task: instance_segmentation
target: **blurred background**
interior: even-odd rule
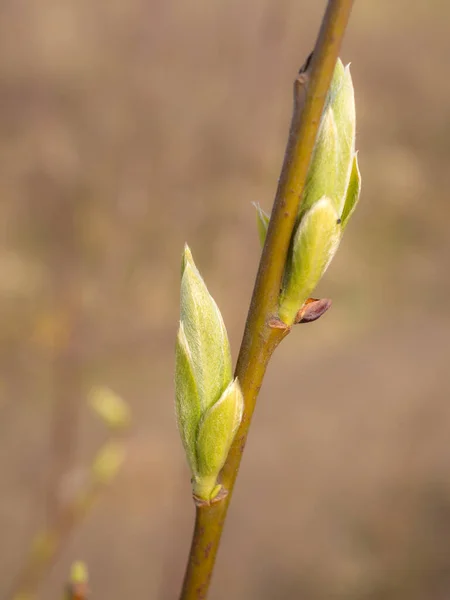
[[[0,12],[0,455],[0,597],[7,599],[36,532],[41,531],[58,501],[74,491],[109,433],[86,403],[92,386],[105,385],[126,400],[133,414],[125,464],[115,480],[75,529],[41,587],[41,598],[59,598],[71,561],[82,557],[89,565],[94,598],[176,599],[189,545],[194,513],[187,469],[176,427],[173,406],[174,341],[178,322],[180,256],[185,240],[223,313],[236,358],[260,253],[252,201],[271,209],[290,121],[293,78],[314,44],[325,3],[311,0],[192,0],[108,0],[3,0]],[[317,323],[296,329],[275,353],[262,389],[214,577],[211,600],[263,600],[447,600],[450,596],[450,335],[449,280],[450,90],[448,73],[450,4],[442,1],[416,2],[356,2],[342,53],[343,62],[351,62],[356,95],[363,190],[360,205],[318,293],[333,299],[333,309]]]

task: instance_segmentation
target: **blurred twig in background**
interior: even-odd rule
[[[52,418],[50,436],[50,471],[47,490],[47,521],[49,526],[58,521],[64,509],[64,484],[73,469],[76,449],[81,400],[83,396],[82,383],[82,361],[80,340],[82,327],[82,288],[80,274],[79,232],[77,230],[77,203],[74,201],[54,203],[59,209],[52,212],[53,227],[58,229],[57,241],[58,245],[51,254],[52,292],[56,324],[53,343],[53,395]]]
[[[38,588],[57,558],[63,546],[76,526],[84,519],[106,486],[111,483],[124,461],[126,446],[124,436],[128,429],[130,422],[130,414],[127,406],[121,398],[106,388],[97,388],[90,394],[90,403],[94,410],[103,420],[111,432],[110,438],[100,449],[94,458],[90,468],[86,475],[86,479],[70,500],[58,507],[58,518],[46,524],[45,528],[35,537],[24,565],[13,583],[11,592],[7,595],[7,599],[18,600],[31,600],[36,597]]]

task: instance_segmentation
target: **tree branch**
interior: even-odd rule
[[[273,326],[277,323],[278,299],[288,251],[299,208],[324,105],[354,0],[329,0],[312,56],[308,60],[296,79],[294,86],[294,105],[292,121],[281,175],[266,239],[261,258],[236,369],[245,401],[244,416],[222,472],[221,481],[225,494],[217,502],[196,506],[196,518],[191,548],[180,600],[198,600],[207,598],[210,582],[225,520],[239,468],[257,398],[269,360],[278,344],[289,332],[289,328]]]

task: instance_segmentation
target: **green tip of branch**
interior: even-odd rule
[[[87,567],[85,563],[81,561],[77,561],[72,564],[70,572],[70,583],[75,584],[88,583],[88,571]]]
[[[72,564],[70,574],[70,578],[65,596],[65,600],[86,600],[89,594],[88,585],[88,572],[86,564],[81,561],[77,561]]]

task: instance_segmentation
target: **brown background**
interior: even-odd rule
[[[193,518],[187,471],[174,420],[173,395],[174,338],[177,326],[180,256],[185,240],[190,243],[197,263],[223,313],[236,357],[259,256],[253,201],[270,210],[280,168],[290,116],[292,79],[313,45],[325,2],[286,0],[107,0],[3,0],[0,12],[0,475],[0,596],[6,593],[36,531],[42,528],[52,454],[50,439],[56,410],[62,410],[59,444],[70,452],[70,435],[77,434],[75,465],[67,475],[75,481],[107,434],[85,403],[91,385],[107,385],[128,402],[135,418],[125,468],[70,540],[43,587],[41,598],[58,599],[71,561],[82,556],[89,564],[94,599],[176,599]],[[271,363],[261,395],[217,565],[211,599],[260,600],[447,600],[450,596],[450,532],[449,205],[450,165],[449,2],[357,1],[341,58],[352,63],[358,114],[358,141],[363,184],[362,201],[318,293],[333,298],[333,308],[320,322],[299,329],[284,342]]]

